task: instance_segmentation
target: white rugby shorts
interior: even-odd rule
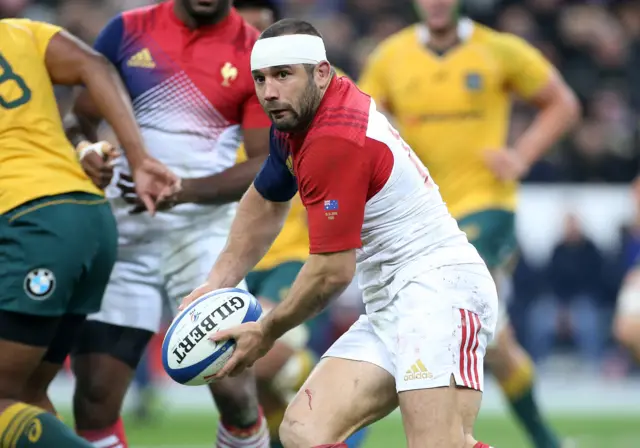
[[[169,215],[150,217],[146,215],[126,216],[120,208],[116,213],[120,235],[118,256],[99,312],[89,316],[88,320],[95,320],[115,325],[142,329],[154,332],[159,331],[165,304],[174,313],[181,299],[206,280],[207,276],[226,243],[231,219],[215,220],[210,216],[190,217],[189,225],[176,226]],[[246,289],[244,281],[238,287]],[[177,219],[187,219],[184,215]]]
[[[379,310],[362,316],[323,356],[369,362],[387,370],[395,379],[397,392],[449,386],[452,374],[457,385],[482,391],[484,378],[483,363],[486,347],[495,334],[498,307],[496,287],[485,264],[467,264],[442,267],[424,273],[403,287],[391,303]]]

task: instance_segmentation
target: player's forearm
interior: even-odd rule
[[[148,155],[139,129],[134,114],[128,94],[118,74],[108,61],[102,57],[89,57],[82,68],[82,81],[90,93],[95,105],[104,119],[110,124],[125,152],[127,159],[132,167],[138,166]]]
[[[218,288],[237,286],[243,278],[247,275],[266,253],[281,230],[289,210],[289,202],[280,203],[268,201],[261,196],[254,187],[250,186],[240,203],[230,231],[226,246],[216,262],[207,280]]]
[[[554,144],[560,140],[567,131],[573,127],[578,120],[580,115],[580,108],[577,100],[571,91],[567,91],[562,94],[541,108],[533,122],[516,143],[514,147],[520,156],[529,166],[533,164],[542,157]]]
[[[247,191],[260,169],[266,157],[252,158],[243,163],[237,164],[230,168],[220,173],[208,177],[183,179],[182,184],[182,189],[178,195],[177,202],[182,203],[215,204],[223,204],[233,202],[240,200]]]
[[[275,340],[291,329],[296,327],[315,315],[327,306],[331,300],[347,288],[353,277],[355,266],[355,260],[351,266],[336,259],[336,253],[326,255],[311,255],[301,270],[285,299],[280,303],[261,321],[265,334],[270,339]],[[343,254],[337,254],[339,258],[343,258]]]

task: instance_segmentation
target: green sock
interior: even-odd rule
[[[529,358],[525,358],[520,364],[518,369],[514,370],[506,380],[501,381],[500,385],[505,394],[508,399],[512,409],[534,443],[535,448],[560,448],[560,441],[552,429],[543,419],[540,413],[533,393],[534,375],[534,367],[533,363]]]
[[[270,448],[284,448],[282,444],[278,441],[271,441],[270,444]]]
[[[526,430],[534,444],[535,448],[560,448],[560,441],[552,429],[543,419],[539,411],[537,404],[533,395],[533,389],[529,388],[523,395],[516,399],[510,398],[511,407]]]
[[[0,416],[0,448],[63,448],[92,448],[91,444],[78,436],[54,415],[47,412],[42,409],[22,403],[16,403],[5,409]]]

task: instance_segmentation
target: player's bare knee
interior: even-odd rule
[[[107,427],[115,422],[119,417],[121,407],[124,396],[116,387],[107,381],[103,381],[104,376],[99,375],[83,378],[78,378],[73,399],[74,415],[77,426],[81,429],[99,429]]]
[[[627,347],[634,348],[640,347],[640,317],[623,317],[619,316],[615,319],[613,330],[616,340]]]
[[[297,415],[292,410],[288,409],[279,428],[279,437],[282,444],[285,448],[293,448],[317,446],[323,444],[340,442],[337,440],[330,440],[328,435],[323,433],[323,428],[312,424],[312,422]]]

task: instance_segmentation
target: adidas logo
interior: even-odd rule
[[[156,67],[156,65],[153,59],[149,50],[145,48],[135,54],[128,60],[127,65],[131,67],[143,68],[152,69]]]
[[[405,381],[421,379],[429,379],[433,378],[433,376],[424,365],[421,360],[418,359],[411,367],[410,369],[406,371],[404,378]]]

